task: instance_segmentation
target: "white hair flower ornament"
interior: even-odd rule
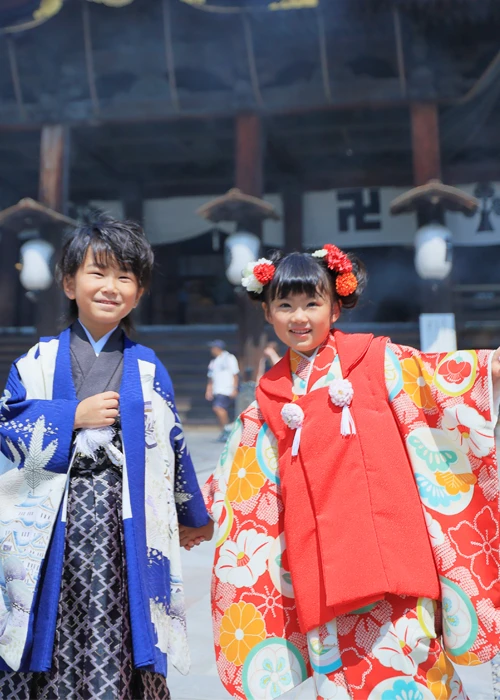
[[[262,292],[265,285],[272,281],[276,270],[275,266],[269,259],[262,258],[254,262],[247,264],[242,274],[242,285],[247,291],[259,294]]]

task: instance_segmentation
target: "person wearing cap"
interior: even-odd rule
[[[218,440],[224,443],[229,434],[230,414],[233,408],[235,399],[238,393],[239,364],[236,357],[227,351],[225,342],[218,339],[209,343],[213,359],[209,362],[208,371],[208,378],[205,399],[212,402],[212,407],[222,429]]]

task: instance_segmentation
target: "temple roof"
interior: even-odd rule
[[[251,0],[210,0],[194,5],[195,0],[144,0],[126,3],[122,0],[77,2],[54,0],[3,0],[0,12],[0,65],[0,125],[38,125],[49,122],[88,123],[177,118],[181,116],[223,116],[250,109],[272,114],[322,109],[406,105],[410,99],[436,100],[445,105],[465,98],[497,55],[500,24],[487,2],[475,0],[394,0],[402,9],[395,15],[392,0],[331,0],[310,8],[267,11],[278,4]],[[452,21],[451,9],[457,7],[476,12],[476,22]],[[224,8],[228,10],[252,6],[253,13],[209,11]],[[5,29],[11,25],[37,27],[11,32]]]
[[[211,0],[195,5],[184,0],[82,1],[45,0],[45,22],[33,18],[41,0],[1,0],[0,26],[31,19],[40,23],[34,28],[0,35],[0,159],[1,209],[25,197],[37,198],[41,124],[63,122],[71,125],[71,196],[75,202],[122,197],[123,191],[140,190],[145,198],[221,194],[234,186],[234,115],[246,110],[262,114],[266,146],[265,175],[267,192],[278,192],[286,179],[299,180],[305,189],[386,185],[411,186],[413,180],[409,104],[415,100],[435,101],[439,107],[443,182],[459,185],[479,179],[500,180],[500,55],[499,51],[500,19],[488,0],[320,0],[319,7],[273,11],[262,1],[251,3],[253,12],[213,12],[219,7],[250,6],[251,0]],[[472,13],[473,22],[459,14],[458,9]]]

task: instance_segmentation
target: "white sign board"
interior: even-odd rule
[[[304,245],[309,248],[322,247],[327,241],[347,249],[364,246],[394,245],[412,245],[414,235],[417,228],[416,218],[414,214],[403,215],[395,217],[390,214],[390,202],[406,190],[397,188],[355,188],[351,189],[306,193],[304,199]]]
[[[369,246],[392,246],[396,245],[413,246],[417,225],[416,214],[392,216],[390,210],[391,201],[409,188],[386,187],[378,188],[374,187],[308,192],[304,194],[303,215],[304,247],[313,249],[321,247],[328,241],[346,249]],[[199,197],[181,197],[144,201],[144,221],[147,234],[152,243],[173,242],[192,238],[208,230],[212,225],[196,215],[196,210],[214,196]],[[500,183],[494,183],[462,185],[458,188],[479,198],[480,205],[477,213],[472,218],[459,213],[447,213],[445,223],[452,233],[454,246],[483,246],[500,244]],[[266,245],[278,247],[284,245],[283,204],[280,194],[268,194],[264,198],[273,204],[281,217],[280,221],[265,221],[263,229],[263,238]],[[93,202],[118,217],[123,216],[121,202]],[[218,226],[229,233],[234,232],[234,224],[224,223]]]

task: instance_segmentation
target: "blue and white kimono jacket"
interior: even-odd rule
[[[66,516],[65,505],[72,459],[74,416],[78,403],[72,378],[70,355],[70,332],[69,328],[54,338],[44,338],[12,366],[0,408],[0,670],[47,671],[51,666],[63,561]],[[125,338],[120,409],[125,464],[123,468],[123,519],[134,665],[167,675],[167,658],[183,674],[189,669],[178,523],[195,527],[206,525],[208,517],[176,410],[172,385],[169,375],[152,350]]]

